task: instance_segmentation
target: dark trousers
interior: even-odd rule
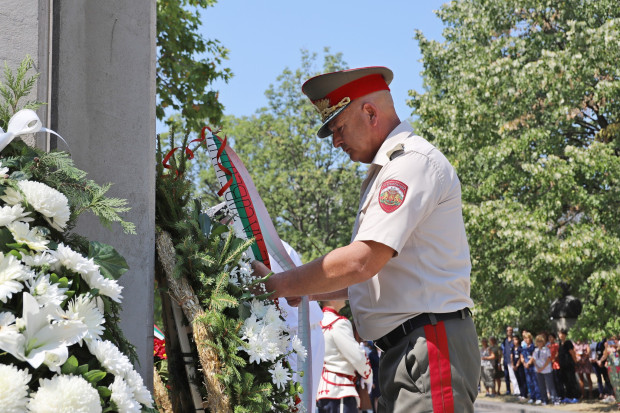
[[[566,397],[565,391],[561,379],[560,370],[558,369],[553,369],[552,371],[554,383],[558,397],[561,399]]]
[[[578,383],[576,378],[574,366],[561,366],[560,371],[560,379],[561,383],[564,387],[564,397],[571,398],[580,398],[581,394]]]
[[[612,388],[607,369],[603,367],[601,367],[596,363],[591,363],[594,369],[597,379],[597,384],[598,390],[600,395],[606,394],[610,395],[613,394]],[[604,385],[603,383],[604,380]]]
[[[351,396],[340,399],[320,399],[317,401],[318,413],[358,413],[357,401],[355,397]]]
[[[524,367],[521,365],[514,371],[518,384],[521,398],[522,397],[526,397],[528,396],[528,392],[526,378],[525,371]]]

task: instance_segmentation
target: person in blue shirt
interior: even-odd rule
[[[512,368],[512,350],[514,346],[513,341],[513,329],[511,326],[507,326],[506,331],[506,335],[505,339],[501,342],[501,348],[503,356],[503,366],[504,376],[506,384],[506,395],[511,395],[511,383],[509,371],[509,368]]]
[[[542,398],[538,386],[536,376],[535,359],[532,357],[535,349],[532,334],[528,332],[523,332],[523,339],[524,347],[522,344],[521,360],[523,364],[528,393],[530,398],[528,402],[531,403],[542,404]]]
[[[525,400],[528,394],[527,391],[525,371],[522,357],[521,357],[523,349],[520,344],[519,337],[515,335],[513,338],[513,347],[511,351],[511,366],[514,371],[518,384],[520,393],[519,400]]]

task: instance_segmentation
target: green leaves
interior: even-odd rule
[[[94,241],[89,242],[89,250],[88,257],[93,259],[96,264],[99,265],[101,274],[105,277],[116,280],[129,269],[129,267],[126,261],[112,246]]]
[[[462,183],[464,211],[472,258],[472,295],[475,299],[478,328],[485,334],[496,332],[506,323],[516,324],[536,331],[554,329],[549,319],[549,304],[562,294],[558,282],[568,282],[571,294],[581,299],[584,309],[573,334],[584,336],[610,330],[607,321],[611,313],[620,311],[619,303],[599,293],[615,283],[620,260],[617,249],[620,244],[620,160],[620,127],[620,105],[616,102],[620,85],[620,70],[616,63],[620,57],[620,11],[612,0],[595,1],[575,0],[559,3],[536,1],[465,0],[444,5],[438,14],[446,24],[443,43],[428,41],[420,32],[416,35],[423,53],[425,93],[411,92],[411,105],[418,117],[416,129],[441,149],[455,166]],[[610,274],[599,290],[584,288],[601,273]]]
[[[97,383],[102,380],[106,377],[107,373],[98,369],[90,370],[88,364],[79,365],[78,359],[74,356],[70,356],[61,368],[61,373],[68,375],[77,375],[81,376],[92,385],[97,388]],[[100,389],[100,396],[102,392]],[[101,397],[108,397],[109,395]],[[107,393],[104,390],[103,393]]]

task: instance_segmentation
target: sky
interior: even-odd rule
[[[444,0],[387,0],[380,2],[365,0],[317,0],[313,1],[293,0],[219,0],[215,5],[201,11],[202,25],[201,31],[205,39],[218,39],[229,51],[229,59],[222,64],[231,69],[234,75],[228,83],[220,81],[213,84],[213,90],[219,90],[219,97],[225,108],[225,115],[248,116],[267,104],[265,92],[285,68],[295,69],[300,66],[302,48],[321,57],[325,47],[329,47],[332,54],[342,53],[343,59],[350,68],[372,66],[387,66],[395,73],[391,87],[397,112],[402,120],[411,116],[411,110],[406,104],[409,89],[422,91],[422,80],[419,73],[423,70],[418,44],[414,38],[415,30],[421,30],[428,39],[441,40],[443,25],[441,21],[433,12],[443,4]]]

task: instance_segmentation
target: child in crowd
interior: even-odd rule
[[[523,333],[523,340],[521,358],[524,368],[527,388],[530,399],[529,399],[528,403],[542,404],[542,399],[539,390],[536,377],[536,370],[534,364],[534,358],[532,357],[535,350],[535,346],[533,342],[533,338],[530,332],[527,331]]]
[[[535,338],[536,348],[533,354],[534,363],[536,371],[536,377],[543,406],[550,402],[554,403],[554,405],[559,405],[559,401],[554,382],[552,371],[552,365],[551,352],[546,346],[545,336],[541,334]],[[547,391],[551,397],[551,400],[548,400]]]
[[[523,364],[523,358],[521,357],[522,349],[518,335],[513,335],[513,347],[511,350],[511,355],[512,367],[517,380],[520,394],[519,399],[521,400],[525,400],[527,395],[527,390],[525,372]]]

